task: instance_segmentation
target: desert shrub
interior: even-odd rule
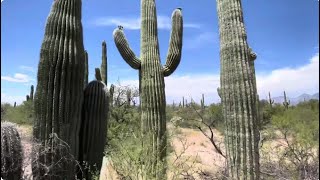
[[[14,107],[10,105],[5,104],[3,107],[5,108],[5,112],[2,118],[7,121],[9,121],[18,124],[25,124],[32,125],[34,116],[34,110],[33,101],[24,101],[21,105]]]

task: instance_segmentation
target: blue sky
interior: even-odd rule
[[[264,98],[269,90],[275,96],[280,96],[282,91],[286,90],[288,96],[294,97],[304,93],[312,94],[319,91],[319,2],[315,0],[270,0],[266,1],[260,0],[251,1],[242,0],[245,23],[249,44],[258,55],[256,62],[257,84],[260,97]],[[164,65],[169,42],[169,38],[171,27],[171,15],[173,10],[180,6],[183,10],[184,26],[183,49],[181,62],[175,73],[166,79],[166,86],[167,102],[178,101],[184,96],[194,98],[197,102],[204,92],[208,103],[220,101],[215,90],[219,85],[219,37],[216,4],[215,0],[188,1],[184,0],[165,1],[167,0],[156,0],[157,7],[160,49],[162,62]],[[3,0],[1,4],[1,102],[21,103],[30,90],[30,84],[36,85],[36,78],[41,44],[44,34],[45,25],[53,0],[30,0],[26,1],[16,0]],[[89,80],[94,80],[94,67],[100,67],[101,59],[101,43],[104,39],[107,43],[108,63],[109,68],[108,75],[110,84],[120,79],[122,84],[138,85],[138,73],[127,65],[121,57],[115,46],[112,35],[113,30],[120,24],[124,26],[125,33],[134,52],[139,56],[140,52],[140,2],[131,0],[83,0],[82,11],[82,18],[84,45],[89,54]]]

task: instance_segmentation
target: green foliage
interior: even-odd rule
[[[9,104],[2,104],[1,107],[2,107],[4,111],[3,114],[1,112],[1,120],[9,121],[18,124],[25,124],[32,125],[34,117],[34,110],[33,101],[25,101],[20,105],[15,107],[15,108]]]
[[[281,114],[281,113],[277,114],[272,117],[272,125],[280,130],[285,131],[296,140],[299,144],[306,145],[315,145],[320,142],[318,137],[319,131],[319,101],[310,101],[308,102],[300,103],[294,108],[289,109]]]

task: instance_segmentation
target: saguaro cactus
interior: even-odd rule
[[[255,75],[253,62],[256,57],[247,44],[247,37],[244,25],[242,9],[241,4],[241,0],[217,0],[217,8],[219,21],[220,45],[221,76],[220,81],[221,85],[220,93],[225,123],[225,137],[228,171],[229,178],[234,179],[259,179],[259,162],[258,139],[258,122],[257,95]]]
[[[141,112],[142,110],[141,118],[143,131],[143,135],[150,134],[149,142],[143,143],[148,147],[154,147],[148,155],[146,167],[151,167],[145,173],[150,176],[148,179],[161,179],[165,178],[166,174],[164,169],[159,166],[165,162],[166,152],[166,115],[165,117],[166,107],[164,78],[172,74],[180,63],[181,56],[182,42],[183,27],[182,12],[180,8],[173,11],[172,18],[172,28],[170,40],[170,44],[167,56],[166,65],[162,68],[160,61],[160,56],[158,39],[156,7],[155,0],[141,0],[141,49],[140,58],[136,57],[136,56],[129,46],[124,34],[121,25],[114,32],[115,43],[124,60],[134,69],[139,70],[140,96]]]
[[[202,94],[202,98],[200,102],[201,108],[203,111],[205,109],[204,100],[204,94]]]
[[[35,86],[31,85],[30,94],[30,100],[33,101],[34,93],[34,87]]]
[[[95,74],[96,80],[101,81],[102,81],[101,73],[99,68],[95,68]]]
[[[3,178],[7,180],[18,180],[22,179],[22,178],[23,170],[22,172],[23,164],[23,151],[22,149],[20,136],[15,126],[15,124],[8,122],[1,122],[1,179]]]
[[[85,89],[88,84],[88,77],[89,73],[88,58],[88,54],[86,50],[85,53],[85,65],[84,80],[84,87]]]
[[[271,99],[271,95],[269,91],[268,101],[271,108],[274,103],[274,101],[275,100]]]
[[[101,169],[104,150],[106,140],[107,126],[107,121],[109,109],[108,91],[106,85],[101,81],[91,81],[88,85],[84,91],[84,101],[82,109],[82,121],[80,131],[80,135],[79,162],[86,162],[89,168],[85,167],[83,169],[83,174],[81,174],[82,178],[91,179],[91,176],[88,171],[89,169],[95,171]]]
[[[50,134],[55,133],[62,140],[70,146],[70,153],[77,159],[78,155],[79,139],[78,135],[81,121],[81,111],[83,99],[84,76],[85,68],[85,54],[83,44],[83,36],[81,20],[81,0],[54,0],[51,11],[47,19],[44,38],[41,48],[39,66],[38,64],[37,87],[34,101],[35,115],[33,133],[35,140],[41,141],[46,149],[45,141],[49,138]],[[64,172],[64,178],[69,179],[74,179],[73,163],[61,168]],[[59,160],[46,157],[41,164],[51,164]]]
[[[102,58],[101,69],[100,67],[101,71],[101,77],[103,82],[107,85],[107,50],[106,43],[104,40],[102,43]]]
[[[26,95],[26,101],[29,101],[30,100],[30,96],[28,95]]]
[[[286,93],[284,90],[284,100],[283,104],[286,110],[287,108],[288,110],[290,103],[290,99],[288,102],[287,100]]]
[[[14,102],[14,109],[16,106],[16,102]]]

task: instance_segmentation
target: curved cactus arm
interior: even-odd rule
[[[137,56],[136,58],[136,56],[129,46],[128,42],[124,34],[122,26],[118,26],[118,28],[114,30],[113,35],[116,46],[122,57],[133,69],[140,69],[141,63],[141,62]]]
[[[181,8],[178,8],[173,12],[172,17],[172,29],[170,39],[170,43],[167,56],[166,63],[163,69],[163,72],[165,77],[171,75],[175,70],[179,64],[181,59],[182,45],[183,25],[183,20]]]

